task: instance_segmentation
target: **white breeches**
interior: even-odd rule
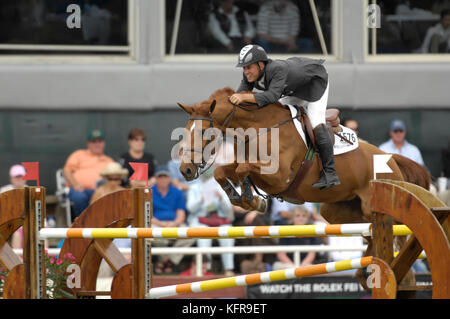
[[[293,96],[286,96],[279,99],[279,102],[283,104],[295,105],[304,107],[312,125],[313,129],[320,124],[325,124],[326,119],[325,118],[327,104],[329,91],[329,83],[328,81],[326,89],[322,97],[318,101],[312,102],[306,101]]]

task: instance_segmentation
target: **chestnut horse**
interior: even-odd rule
[[[247,177],[251,176],[252,183],[267,194],[279,194],[286,190],[296,176],[307,152],[307,147],[297,131],[292,121],[290,111],[279,103],[271,104],[263,108],[252,106],[245,107],[233,105],[227,98],[235,92],[230,88],[224,88],[213,93],[208,100],[192,106],[178,105],[191,116],[186,127],[192,135],[202,129],[194,126],[194,120],[201,121],[203,129],[213,127],[225,133],[226,128],[238,129],[278,127],[279,139],[278,170],[272,174],[262,174],[261,170],[266,164],[248,161],[248,144],[246,151],[246,162],[237,162],[215,167],[214,177],[226,192],[233,204],[248,210],[264,211],[266,207],[265,200],[252,192]],[[360,141],[358,149],[335,156],[335,165],[341,184],[325,190],[314,189],[311,185],[319,179],[320,162],[316,155],[304,179],[295,191],[300,201],[315,202],[322,203],[320,213],[328,222],[334,224],[371,222],[369,181],[373,178],[373,154],[386,154],[373,145]],[[387,163],[393,173],[378,173],[376,178],[383,179],[403,180],[414,183],[428,189],[430,181],[429,173],[420,165],[400,155],[393,155]],[[203,159],[203,165],[193,162],[194,152],[201,153],[210,142],[202,140],[201,149],[196,149],[192,138],[190,144],[185,148],[180,171],[188,181],[198,177],[199,166],[204,166],[207,158]],[[241,186],[242,194],[237,192],[229,180]],[[272,134],[267,133],[268,146]],[[370,238],[369,242],[368,255],[371,251]]]

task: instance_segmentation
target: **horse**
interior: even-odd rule
[[[267,204],[261,195],[253,194],[252,188],[262,190],[267,194],[283,194],[297,175],[308,151],[308,147],[298,133],[293,122],[290,111],[278,102],[264,107],[233,105],[228,98],[234,93],[233,89],[227,87],[216,91],[207,100],[191,106],[177,103],[190,117],[185,129],[190,131],[191,137],[202,129],[194,126],[195,121],[200,121],[204,128],[214,128],[225,134],[227,128],[246,130],[252,128],[259,130],[278,127],[278,170],[270,175],[260,173],[266,165],[260,161],[249,161],[249,143],[246,143],[246,159],[242,162],[237,161],[221,166],[215,166],[214,177],[228,195],[232,203],[247,210],[265,211]],[[321,167],[320,160],[315,155],[310,167],[299,186],[291,192],[292,196],[287,200],[299,203],[306,201],[321,203],[320,213],[330,224],[359,223],[371,222],[369,181],[373,178],[373,155],[385,153],[368,142],[359,141],[359,147],[351,151],[335,156],[335,168],[341,184],[325,190],[313,188],[312,184],[318,180]],[[387,163],[393,173],[378,173],[376,178],[398,180],[410,182],[428,189],[430,185],[430,176],[424,167],[405,157],[394,154]],[[202,153],[211,141],[203,140],[200,149],[196,149],[192,138],[183,151],[180,171],[188,181],[198,177],[200,168],[204,167],[209,158],[203,158],[201,164],[191,161],[194,153]],[[272,139],[268,129],[264,134],[267,139],[267,145],[271,145]],[[367,238],[369,247],[364,255],[370,255],[372,251],[371,239]],[[241,186],[241,194],[238,193],[230,181]],[[235,141],[235,151],[239,142]]]

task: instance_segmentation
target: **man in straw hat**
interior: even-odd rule
[[[106,181],[106,183],[97,188],[93,194],[91,198],[90,203],[92,203],[99,198],[116,191],[124,189],[121,185],[122,181],[126,178],[128,174],[128,170],[124,168],[117,162],[113,162],[108,164],[104,170],[100,172],[100,176],[102,176]]]

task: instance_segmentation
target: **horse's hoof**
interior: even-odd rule
[[[265,213],[267,208],[267,204],[266,200],[262,199],[259,200],[258,209],[256,209],[260,212]]]

